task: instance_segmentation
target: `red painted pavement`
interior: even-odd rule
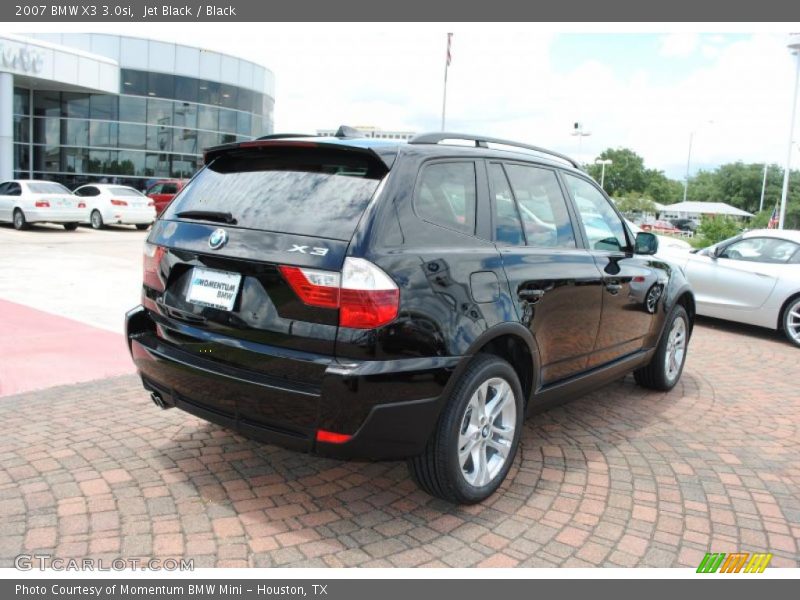
[[[127,350],[123,335],[107,331],[69,319],[0,299],[0,396],[9,395],[53,386],[87,381],[134,372],[134,367]]]

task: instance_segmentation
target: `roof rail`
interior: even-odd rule
[[[277,139],[298,138],[317,137],[313,134],[289,133],[280,133],[278,134],[274,134],[262,136],[256,139],[259,140],[270,140]]]
[[[417,135],[407,142],[410,144],[437,144],[444,140],[454,139],[458,140],[473,141],[476,147],[483,148],[488,148],[489,143],[497,144],[532,151],[541,154],[552,156],[568,163],[578,169],[582,169],[580,165],[577,161],[566,155],[561,153],[536,146],[503,139],[467,134],[440,132],[433,133],[425,133]]]

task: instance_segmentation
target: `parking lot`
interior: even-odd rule
[[[0,397],[0,419],[5,426],[0,446],[0,566],[8,567],[20,553],[44,552],[60,557],[193,557],[196,566],[495,566],[613,566],[696,567],[706,552],[773,552],[772,566],[796,566],[800,533],[800,395],[797,391],[797,352],[778,333],[703,319],[697,323],[682,381],[668,394],[645,391],[627,377],[568,405],[529,419],[515,464],[500,492],[481,505],[459,508],[431,498],[415,488],[403,463],[342,462],[306,456],[250,441],[177,410],[159,411],[126,366],[121,333],[122,312],[138,301],[143,233],[130,230],[67,232],[43,227],[22,233],[1,227],[0,300],[75,324],[73,353],[90,358],[99,353],[82,340],[81,333],[107,334],[120,370],[103,379],[58,385]],[[38,338],[46,333],[33,314],[25,313]],[[7,311],[2,312],[0,330],[11,326]]]

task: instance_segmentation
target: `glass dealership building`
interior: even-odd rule
[[[262,66],[232,56],[193,47],[139,38],[102,34],[65,34],[0,35],[0,179],[25,178],[54,180],[73,188],[88,181],[123,183],[142,189],[155,178],[188,178],[202,164],[202,149],[216,144],[253,139],[273,132],[274,78],[272,72]]]

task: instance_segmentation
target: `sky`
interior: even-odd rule
[[[662,170],[675,179],[683,179],[691,136],[692,140],[691,172],[732,161],[785,163],[795,63],[786,45],[792,24],[752,31],[699,31],[696,26],[677,31],[666,26],[661,30],[637,31],[626,25],[627,32],[602,31],[604,25],[587,26],[586,31],[543,24],[206,24],[148,24],[126,24],[125,33],[199,46],[240,56],[272,69],[276,82],[275,131],[312,131],[347,124],[422,132],[440,130],[447,31],[454,32],[447,90],[447,130],[508,138],[565,152],[585,162],[593,160],[605,147],[629,147],[645,158],[646,166]],[[574,122],[580,122],[588,136],[571,136]],[[48,30],[66,30],[67,24],[54,24]],[[800,160],[796,147],[793,164],[796,169]]]

